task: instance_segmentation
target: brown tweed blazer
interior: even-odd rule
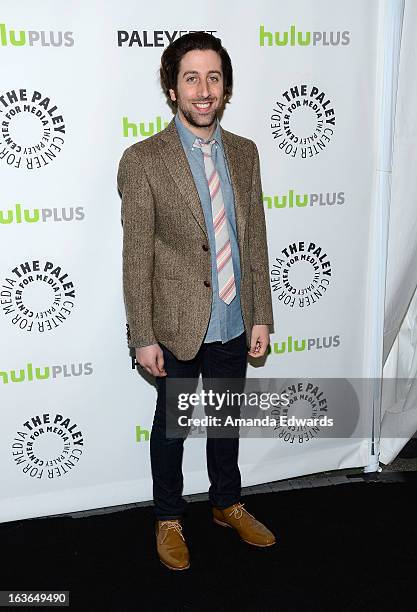
[[[123,283],[128,325],[128,346],[137,348],[159,342],[163,343],[180,360],[189,360],[195,356],[203,341],[210,317],[212,297],[211,280],[211,258],[203,210],[189,165],[173,119],[163,131],[126,149],[120,161],[117,181],[122,196],[123,248]],[[251,331],[253,324],[273,324],[273,319],[264,211],[261,190],[259,158],[255,144],[251,141],[221,129],[223,144],[230,172],[235,199],[236,222],[241,266],[241,304],[248,348],[250,345]]]

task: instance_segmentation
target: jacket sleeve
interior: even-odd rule
[[[117,178],[118,187],[122,195],[121,208],[121,213],[123,228],[123,288],[128,326],[128,341],[129,347],[139,348],[153,344],[157,342],[153,332],[152,324],[153,304],[152,282],[154,265],[154,202],[150,186],[138,156],[130,147],[124,153],[120,161]]]
[[[264,324],[269,326],[270,331],[272,331],[273,319],[273,313],[270,284],[269,279],[269,263],[264,209],[263,204],[259,157],[258,151],[254,142],[253,145],[253,166],[251,198],[248,222],[249,238],[249,248],[253,285],[253,301],[254,309],[253,324]]]

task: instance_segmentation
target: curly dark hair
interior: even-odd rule
[[[189,33],[182,36],[171,43],[164,51],[161,58],[160,77],[162,87],[171,106],[176,107],[170,99],[169,90],[176,90],[180,61],[187,52],[194,50],[212,50],[218,53],[221,59],[224,84],[225,103],[228,103],[232,94],[233,82],[233,70],[231,60],[229,54],[222,45],[221,39],[203,31]]]

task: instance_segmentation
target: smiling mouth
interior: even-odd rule
[[[199,102],[193,103],[193,105],[198,111],[202,112],[206,112],[210,109],[212,105],[212,101],[207,101],[209,102]]]

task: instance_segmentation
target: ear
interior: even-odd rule
[[[176,97],[175,92],[173,89],[169,89],[169,94],[172,101],[174,102],[176,101]]]

